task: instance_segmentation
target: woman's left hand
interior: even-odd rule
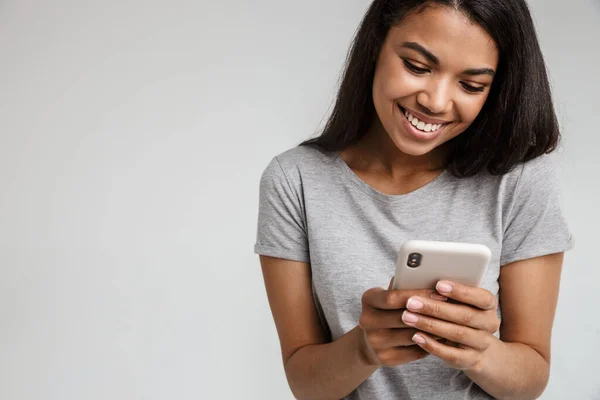
[[[465,371],[477,369],[484,357],[484,353],[491,345],[499,340],[493,334],[499,329],[500,321],[496,313],[498,303],[496,297],[487,290],[446,281],[439,281],[435,287],[440,295],[456,300],[459,304],[428,298],[413,296],[407,301],[407,309],[402,316],[403,322],[423,332],[446,339],[458,345],[454,347],[433,339],[429,334],[418,332],[413,337],[413,341],[429,353],[438,357],[451,367]]]

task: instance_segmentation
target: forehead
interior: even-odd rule
[[[496,68],[498,61],[498,52],[494,41],[484,29],[470,20],[465,14],[454,9],[442,6],[428,6],[418,12],[412,13],[395,26],[391,28],[386,40],[387,44],[396,47],[405,42],[417,42],[436,55],[440,60],[440,64],[458,64],[462,66],[467,65],[471,67],[487,67]]]

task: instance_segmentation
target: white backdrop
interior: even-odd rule
[[[271,158],[316,132],[327,114],[351,37],[368,4],[367,0],[242,1],[70,0],[3,0],[0,11],[0,398],[13,400],[154,399],[292,399],[284,377],[276,334],[268,307],[257,257],[253,253],[259,176]],[[565,139],[560,155],[564,208],[576,240],[576,249],[567,255],[554,339],[554,358],[551,381],[543,399],[600,399],[597,365],[600,333],[596,231],[600,218],[595,205],[600,192],[594,162],[598,146],[599,68],[600,10],[596,0],[536,0],[532,4],[552,78]]]

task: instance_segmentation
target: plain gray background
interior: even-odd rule
[[[350,40],[369,2],[365,0],[244,1],[62,0],[49,1],[3,0],[0,11],[0,398],[10,400],[153,399],[291,399],[281,364],[278,341],[266,299],[257,256],[253,255],[259,175],[272,157],[315,133],[327,114]],[[539,0],[531,2],[550,72],[564,135],[560,156],[564,209],[576,239],[576,249],[567,254],[555,327],[552,375],[544,399],[600,399],[597,361],[600,356],[597,235],[600,218],[596,206],[600,191],[596,165],[598,140],[600,7],[596,0]]]

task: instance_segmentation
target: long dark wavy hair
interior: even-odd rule
[[[499,175],[512,170],[518,163],[530,160],[556,149],[561,136],[553,104],[546,68],[531,15],[525,0],[374,0],[365,15],[357,31],[347,57],[344,71],[334,107],[321,135],[300,144],[318,147],[330,151],[340,151],[357,142],[366,134],[376,115],[372,95],[372,87],[377,59],[390,28],[401,23],[406,16],[429,5],[438,4],[457,9],[483,28],[495,42],[499,51],[499,62],[496,74],[486,102],[474,122],[461,134],[447,142],[448,153],[445,168],[458,177],[473,176],[485,168],[492,174]]]

